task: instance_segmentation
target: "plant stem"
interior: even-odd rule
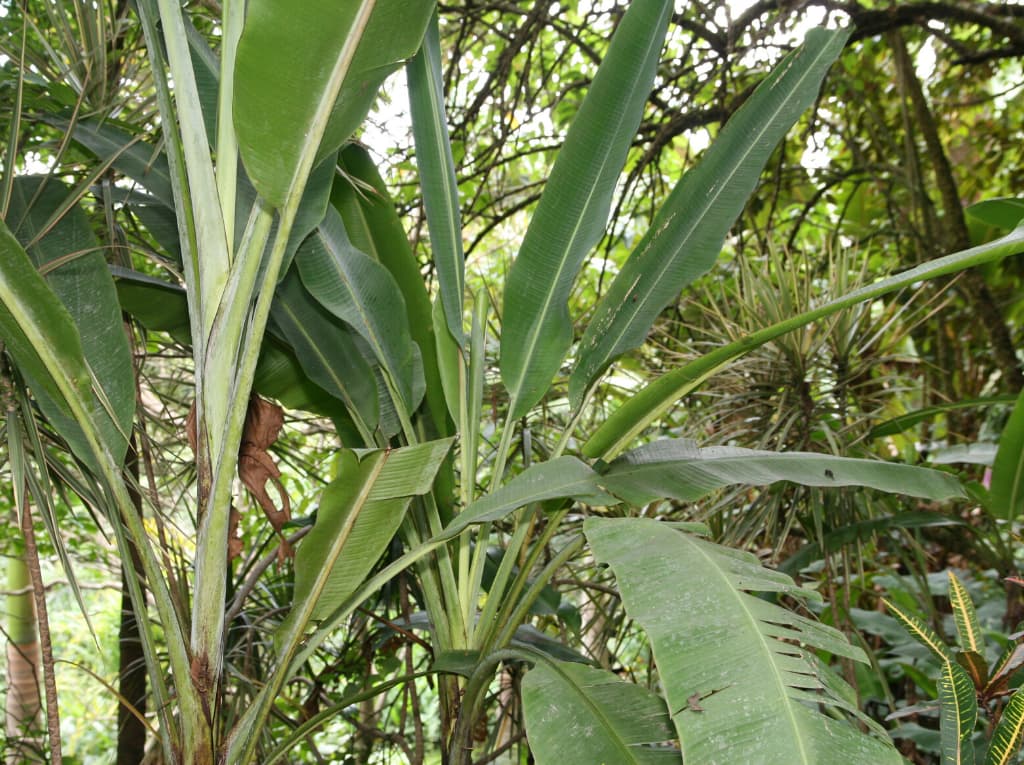
[[[50,754],[52,765],[62,765],[62,756],[58,699],[54,671],[54,663],[45,594],[45,590],[39,565],[38,549],[36,544],[30,504],[27,500],[21,510],[21,526],[25,543],[25,559],[31,579],[37,619],[39,638],[42,655],[43,681],[46,700],[46,715]]]

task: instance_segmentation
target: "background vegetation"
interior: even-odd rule
[[[1000,749],[998,721],[1024,718],[1014,702],[1024,608],[1017,553],[1024,410],[1013,405],[1024,386],[1019,354],[1024,308],[1019,256],[916,281],[756,344],[674,399],[631,446],[669,436],[713,447],[812,453],[940,469],[965,487],[946,492],[906,477],[819,485],[848,463],[825,463],[815,476],[757,474],[754,453],[703,452],[747,461],[724,479],[684,477],[671,489],[586,483],[585,489],[531,494],[515,476],[573,453],[601,472],[616,455],[587,445],[652,380],[904,270],[1000,240],[1024,219],[1023,5],[979,2],[668,3],[665,44],[651,61],[653,87],[636,95],[637,131],[622,139],[623,172],[607,177],[609,209],[568,293],[573,349],[557,360],[537,397],[510,383],[510,325],[533,320],[505,289],[560,153],[630,3],[470,2],[437,5],[436,40],[386,86],[325,175],[313,169],[295,227],[332,250],[322,208],[341,221],[341,238],[377,259],[352,281],[373,286],[377,265],[390,269],[409,316],[354,331],[347,298],[315,291],[306,249],[278,286],[266,333],[247,334],[260,310],[255,287],[234,348],[251,346],[255,392],[284,409],[239,404],[241,449],[224,510],[223,591],[199,596],[205,498],[193,449],[217,401],[192,409],[204,371],[194,306],[207,254],[190,274],[176,150],[186,153],[167,132],[166,76],[153,63],[174,56],[173,40],[153,44],[170,11],[148,2],[1,4],[0,134],[6,135],[3,218],[45,274],[97,251],[114,275],[130,342],[124,482],[155,555],[149,570],[111,489],[43,398],[7,324],[0,326],[2,399],[6,409],[2,471],[9,672],[28,659],[28,677],[8,674],[8,762],[208,762],[167,743],[168,730],[189,730],[189,703],[172,690],[191,672],[195,723],[235,762],[555,762],[559,737],[534,710],[571,689],[623,679],[665,727],[643,732],[641,762],[679,759],[688,720],[706,721],[723,687],[674,684],[657,626],[671,588],[705,589],[698,564],[634,569],[627,557],[648,531],[640,522],[621,540],[611,519],[627,517],[698,525],[721,547],[673,549],[659,560],[728,560],[727,548],[755,554],[763,600],[829,624],[848,635],[807,638],[825,690],[811,701],[862,734],[866,763],[887,736],[909,762],[937,762],[952,750],[1013,762],[1021,731]],[[625,353],[581,406],[569,381],[588,327],[658,215],[681,177],[698,165],[768,74],[815,26],[850,29],[821,88],[807,86],[808,108],[773,150],[715,262],[653,318],[646,343]],[[371,483],[366,465],[394,447],[432,467],[379,501],[402,505],[343,585],[294,627],[323,561],[325,492]],[[215,131],[218,61],[236,41],[238,4],[185,3],[203,145],[215,157],[221,205],[235,148]],[[224,659],[207,698],[196,662],[175,674],[171,621],[202,634],[203,597],[224,622],[214,642]],[[277,179],[262,180],[238,121],[241,161],[235,248],[257,194],[285,220]],[[976,716],[944,720],[963,665]],[[560,675],[535,655],[607,670],[601,682],[574,668]],[[140,586],[150,589],[149,639],[136,626]],[[435,34],[427,4],[400,23]],[[473,503],[484,525],[469,533],[453,519]],[[459,249],[465,255],[464,289],[449,297]],[[34,252],[63,235],[58,263]],[[823,597],[807,603],[775,570]],[[152,582],[155,569],[166,579],[166,603]],[[330,332],[332,356],[313,363]],[[650,609],[632,593],[659,592]],[[714,603],[691,612],[711,622]],[[452,453],[433,445],[458,434]],[[691,748],[686,763],[711,761]]]

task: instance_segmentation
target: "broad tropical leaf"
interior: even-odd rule
[[[296,255],[296,263],[304,286],[328,311],[352,327],[368,344],[399,397],[399,403],[410,416],[419,404],[414,392],[422,383],[422,367],[414,351],[403,297],[394,279],[385,267],[354,247],[349,240],[339,213],[330,207],[320,227],[303,243]]]
[[[571,497],[596,505],[607,505],[618,504],[618,500],[604,491],[601,485],[601,476],[575,457],[563,456],[549,461],[532,465],[499,489],[472,503],[459,514],[437,538],[449,538],[455,536],[470,525],[498,520],[514,510],[532,503],[552,499]]]
[[[950,568],[947,572],[949,583],[949,597],[957,630],[961,650],[983,655],[985,651],[984,638],[974,605],[966,589]]]
[[[412,497],[429,491],[436,472],[452,443],[450,439],[393,450],[375,450],[360,456],[350,449],[340,454],[341,465],[336,479],[323,491],[314,528],[298,547],[295,565],[295,587],[292,612],[279,631],[282,636],[301,633],[311,621],[327,616],[358,588],[397,531]]]
[[[822,650],[864,662],[863,651],[849,644],[840,632],[760,598],[755,593],[776,591],[802,600],[810,596],[787,576],[765,568],[750,554],[719,546],[649,519],[588,519],[583,526],[597,560],[611,564],[627,613],[642,626],[651,642],[666,700],[682,745],[684,762],[730,762],[899,764],[900,757],[889,741],[864,734],[852,725],[820,711],[819,705],[855,714],[833,680],[822,673],[810,651]]]
[[[439,291],[448,329],[459,344],[463,345],[464,260],[458,189],[445,112],[437,15],[436,10],[428,24],[420,50],[407,66],[410,112],[416,149],[416,160],[422,188],[423,202],[427,218],[433,259],[437,272]]]
[[[1009,765],[1016,760],[1016,755],[1019,750],[1024,739],[1024,691],[1019,690],[1012,695],[1004,708],[999,722],[992,736],[988,752],[985,761],[986,765]]]
[[[51,220],[67,205],[69,190],[53,178],[16,178],[6,221],[36,267],[45,272],[45,281],[73,319],[88,372],[84,380],[86,387],[92,381],[98,408],[95,421],[111,454],[118,460],[123,460],[135,411],[135,390],[131,356],[115,287],[99,245],[83,210],[76,205],[71,206],[55,223]],[[34,384],[43,384],[37,395],[53,425],[74,446],[79,458],[86,458],[80,427],[56,401],[43,401],[51,392],[35,369],[25,369]],[[8,287],[21,290],[22,284],[13,282]]]
[[[304,371],[313,382],[344,403],[350,414],[362,427],[363,432],[371,432],[377,426],[379,417],[379,403],[371,367],[359,350],[349,328],[323,308],[304,288],[297,272],[293,268],[278,286],[271,312],[275,324],[293,348]]]
[[[523,681],[523,704],[530,749],[539,765],[563,765],[567,763],[603,763],[619,765],[642,765],[681,762],[680,752],[664,743],[675,736],[664,700],[643,687],[625,681],[609,671],[569,662],[541,660],[529,671]]]
[[[582,261],[603,235],[616,183],[642,116],[643,108],[651,88],[673,3],[663,0],[634,0],[620,23],[608,51],[573,122],[551,172],[505,286],[500,371],[511,398],[509,417],[520,418],[545,394],[572,341],[572,322],[566,305]]]
[[[339,166],[346,175],[336,178],[331,201],[342,217],[346,232],[355,247],[384,265],[394,278],[404,298],[409,324],[409,331],[420,350],[426,387],[425,397],[438,434],[444,436],[451,432],[448,424],[433,331],[431,302],[420,269],[403,226],[385,185],[367,150],[356,144],[348,144],[339,154]]]
[[[681,397],[694,390],[715,373],[726,367],[731,361],[782,335],[854,305],[898,290],[916,283],[959,272],[981,264],[997,261],[1024,251],[1024,226],[997,241],[936,259],[896,275],[865,286],[824,304],[753,333],[663,375],[654,382],[636,393],[607,419],[588,440],[582,450],[586,456],[609,459],[620,453],[649,425]]]
[[[975,761],[973,745],[971,739],[977,719],[978,710],[975,688],[966,671],[957,662],[945,662],[938,685],[941,712],[940,725],[940,733],[943,765],[973,765]]]
[[[825,74],[841,52],[850,32],[846,30],[811,29],[803,45],[783,60],[728,122],[695,169],[685,174],[657,214],[648,231],[601,300],[581,342],[579,362],[570,379],[570,401],[578,407],[587,389],[616,357],[642,343],[657,316],[667,304],[678,297],[680,290],[708,271],[720,253],[726,234],[741,212],[775,146],[816,97]]]
[[[1024,391],[1018,398],[1011,415],[1004,427],[999,440],[999,445],[993,466],[990,491],[991,501],[989,510],[995,517],[1013,521],[1024,512]]]
[[[725,446],[699,447],[689,439],[664,439],[642,446],[615,460],[602,477],[602,484],[607,490],[634,505],[643,505],[661,498],[695,500],[719,488],[733,484],[763,485],[783,480],[819,487],[864,486],[886,491],[936,499],[965,496],[956,477],[935,470],[878,461],[847,458],[804,452],[772,452]]]
[[[338,4],[329,0],[310,0],[298,6],[278,0],[252,0],[248,4],[245,25],[238,46],[235,71],[233,111],[241,156],[251,179],[261,195],[275,207],[281,207],[289,196],[299,192],[312,165],[338,149],[365,117],[383,80],[417,50],[434,3],[427,0],[362,0]]]

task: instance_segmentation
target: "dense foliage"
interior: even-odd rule
[[[7,514],[7,762],[706,763],[1016,761],[1024,730],[1017,537],[1024,504],[1021,301],[1024,6],[1007,3],[776,3],[358,1],[295,4],[274,0],[25,3],[0,7],[0,130],[6,135],[0,201],[0,388],[5,411],[0,477]]]

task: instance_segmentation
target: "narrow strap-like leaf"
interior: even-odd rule
[[[700,448],[690,439],[662,439],[629,452],[613,462],[603,476],[603,484],[608,491],[635,505],[643,505],[659,499],[672,498],[688,501],[696,500],[719,488],[735,484],[764,485],[783,480],[818,487],[865,486],[885,491],[937,499],[964,496],[964,491],[954,476],[936,470],[878,461],[804,452],[775,452],[723,446]]]
[[[600,302],[582,340],[579,361],[570,379],[570,400],[578,407],[587,389],[616,357],[642,343],[659,312],[679,295],[681,289],[712,268],[727,233],[741,212],[774,148],[817,95],[823,77],[842,50],[850,31],[817,29],[810,31],[802,47],[782,61],[737,113],[733,115],[695,169],[685,174],[653,221],[650,228]]]
[[[639,124],[655,73],[672,4],[666,0],[634,0],[620,23],[607,53],[575,118],[554,165],[519,252],[509,272],[504,294],[500,373],[510,396],[510,418],[520,418],[545,394],[572,341],[572,327],[567,302],[582,261],[603,235],[616,183]]]
[[[407,66],[410,113],[416,150],[416,158],[440,294],[448,329],[459,345],[463,345],[464,259],[458,190],[445,113],[443,85],[441,73],[441,53],[436,10],[428,24],[420,50]]]

